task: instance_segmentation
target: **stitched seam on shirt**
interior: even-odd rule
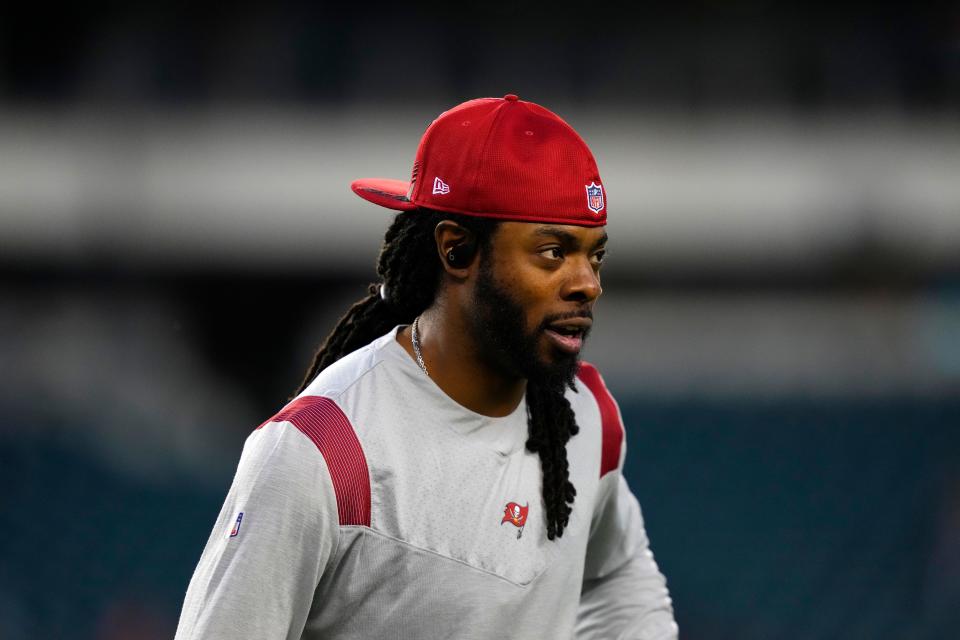
[[[318,577],[317,586],[322,579],[323,575],[335,557],[339,550],[341,539],[340,527],[337,525],[337,534],[333,544],[327,561],[320,571]],[[334,491],[334,504],[337,504],[332,478],[326,460],[321,453],[320,458],[325,468],[325,476],[330,485],[331,491]],[[312,449],[316,450],[316,446],[308,435],[290,423],[294,430],[301,436],[306,439]]]
[[[383,364],[384,359],[380,359],[367,368],[354,378],[351,382],[341,389],[336,391],[324,392],[317,395],[333,400],[337,400],[370,373],[374,371],[379,366]]]
[[[548,566],[527,583],[521,583],[513,581],[501,575],[486,569],[475,566],[467,562],[409,542],[363,525],[342,525],[341,528],[346,529],[356,529],[368,532],[411,548],[433,556],[460,564],[474,571],[494,577],[511,585],[522,589],[526,589],[535,583],[550,568]]]
[[[288,429],[283,425],[290,424],[290,428],[310,443],[311,448],[316,449],[315,445],[306,434],[301,431],[294,425],[288,421],[284,420],[273,424],[284,426],[284,432],[280,434],[271,452],[271,456],[278,447],[283,438],[286,437]],[[319,568],[317,586],[339,549],[341,538],[341,534],[338,525],[336,539],[333,544],[327,561],[324,566]],[[326,476],[332,487],[332,479],[325,459],[321,455],[325,468]],[[260,474],[267,461],[265,460],[261,468],[257,473],[257,479]]]

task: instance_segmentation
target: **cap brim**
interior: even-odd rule
[[[351,183],[351,189],[360,197],[375,204],[391,209],[403,211],[409,211],[417,207],[407,196],[410,186],[410,182],[401,180],[380,178],[369,178],[357,180]]]

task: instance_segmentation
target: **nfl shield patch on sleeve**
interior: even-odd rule
[[[244,514],[243,512],[239,512],[235,522],[231,531],[229,537],[236,537],[239,533],[240,528],[241,524]]]

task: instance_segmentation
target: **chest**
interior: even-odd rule
[[[436,425],[421,423],[415,433],[397,429],[385,438],[370,439],[365,445],[371,482],[371,529],[404,544],[497,576],[515,585],[527,585],[560,559],[582,558],[596,502],[600,445],[590,430],[583,430],[568,443],[567,454],[571,481],[578,490],[570,520],[562,539],[547,540],[540,457],[521,446],[507,455]]]

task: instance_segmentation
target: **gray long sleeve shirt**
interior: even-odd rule
[[[561,538],[548,541],[540,496],[541,474],[538,456],[525,450],[527,408],[524,401],[508,417],[492,418],[471,412],[451,399],[425,375],[396,341],[396,329],[324,370],[300,396],[248,437],[234,481],[187,591],[176,639],[335,639],[438,638],[597,638],[668,639],[678,636],[669,593],[651,553],[639,506],[620,473],[625,453],[620,413],[595,369],[584,363],[574,391],[566,392],[581,431],[568,442],[569,477],[578,491],[570,521]]]

